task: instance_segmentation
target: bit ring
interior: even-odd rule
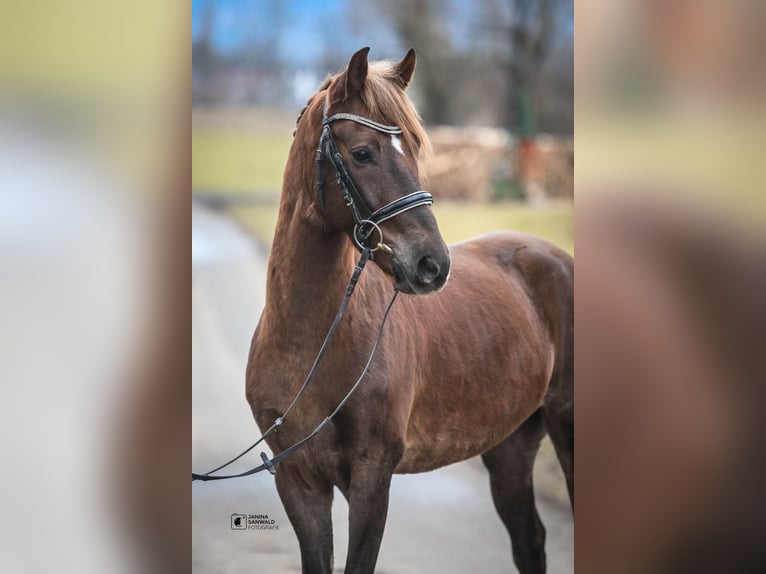
[[[363,220],[354,225],[353,238],[355,243],[360,249],[369,248],[369,244],[368,243],[374,231],[378,231],[379,239],[374,248],[370,248],[370,252],[374,252],[378,250],[383,243],[383,234],[379,225],[371,220]],[[363,231],[362,227],[366,225],[372,226],[371,227],[368,233],[364,236],[360,235]]]

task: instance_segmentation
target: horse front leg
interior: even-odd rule
[[[387,448],[386,454],[381,457],[370,458],[364,453],[358,457],[352,469],[349,490],[347,496],[349,504],[349,543],[345,574],[374,574],[375,567],[385,527],[389,500],[389,491],[393,471],[401,457],[404,450],[403,445]]]
[[[331,574],[333,566],[333,540],[331,511],[333,498],[333,485],[286,462],[279,465],[275,478],[278,492],[286,512],[298,539],[301,554],[302,574]]]

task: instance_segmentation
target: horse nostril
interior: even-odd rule
[[[428,284],[432,283],[439,275],[441,269],[437,262],[430,256],[425,256],[419,261],[417,269],[417,278],[421,283]]]

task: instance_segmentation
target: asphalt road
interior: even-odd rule
[[[259,434],[244,396],[244,372],[250,339],[264,301],[266,254],[228,219],[199,207],[193,209],[193,470],[204,471],[223,462],[252,443]],[[389,514],[377,569],[380,574],[443,574],[471,572],[481,574],[516,572],[511,559],[509,539],[491,503],[487,473],[477,458],[428,473],[393,477]],[[235,574],[255,572],[273,574],[301,572],[297,541],[281,505],[271,475],[262,472],[252,477],[219,482],[193,483],[193,561],[195,573]],[[572,573],[574,529],[563,480],[550,444],[545,442],[537,462],[535,478],[539,511],[547,530],[548,571],[553,574]],[[347,503],[337,492],[333,512],[335,543],[335,570],[342,573],[348,537]],[[278,528],[232,530],[231,514],[258,515]],[[246,461],[231,470],[244,469],[261,462],[254,451]]]

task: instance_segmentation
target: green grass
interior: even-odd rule
[[[195,129],[192,135],[192,184],[194,188],[214,191],[239,192],[250,191],[262,195],[277,194],[281,187],[282,176],[292,137],[265,133],[207,129],[203,130]]]
[[[270,205],[239,206],[233,207],[228,210],[235,220],[239,222],[245,231],[257,239],[260,244],[265,246],[270,247],[276,225],[278,213],[278,204]]]
[[[573,206],[569,204],[555,204],[543,207],[533,207],[523,204],[511,203],[489,204],[472,204],[437,201],[433,207],[444,239],[450,244],[497,230],[514,230],[530,233],[552,242],[570,253],[574,253],[573,226]],[[276,223],[278,206],[274,205],[258,205],[256,206],[239,206],[229,210],[235,219],[264,245],[270,245]]]
[[[529,233],[547,240],[570,253],[574,254],[573,219],[573,205],[569,203],[558,203],[545,206],[532,206],[516,203],[504,203],[490,204],[443,202],[437,201],[434,205],[435,214],[442,234],[447,243],[454,243],[490,232],[500,230],[512,230]]]

